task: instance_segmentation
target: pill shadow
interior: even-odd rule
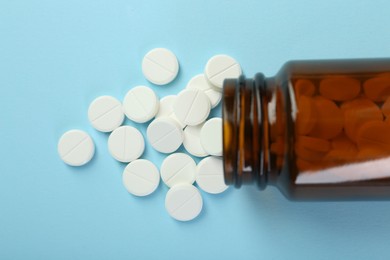
[[[275,187],[268,190],[266,194],[253,188],[254,189],[242,189],[250,206],[239,210],[245,210],[247,214],[253,214],[253,216],[258,216],[259,221],[255,228],[262,230],[265,224],[260,221],[270,222],[287,223],[293,225],[302,226],[303,222],[306,226],[315,227],[322,230],[327,230],[336,234],[354,234],[359,233],[359,230],[370,230],[371,233],[380,234],[387,234],[390,230],[390,225],[383,225],[383,223],[388,223],[389,211],[390,201],[352,201],[326,202],[290,201],[283,197]]]
[[[160,182],[158,186],[155,191],[150,194],[146,196],[136,196],[127,192],[130,197],[133,198],[134,201],[138,201],[140,203],[150,202],[158,200],[160,200],[162,196],[163,197],[165,198],[165,194],[167,193],[168,189],[160,179]]]
[[[80,173],[82,172],[83,175],[92,174],[94,173],[93,168],[96,167],[97,162],[99,159],[101,155],[98,147],[95,144],[95,151],[93,156],[90,161],[85,164],[86,165],[78,166],[73,166],[66,164],[67,169],[73,172]]]
[[[179,84],[180,86],[180,83],[183,79],[183,74],[182,69],[179,68],[178,72],[174,80],[165,86],[166,87],[178,88],[177,87]],[[153,84],[154,87],[158,87],[161,88],[161,86]],[[180,67],[180,64],[179,65]]]
[[[204,223],[204,221],[207,221],[208,210],[207,201],[206,202],[203,198],[203,206],[201,211],[198,216],[193,219],[189,221],[180,221],[176,220],[171,217],[171,222],[175,224],[173,225],[184,226],[188,226],[192,227],[191,225],[197,224],[199,223],[203,223],[202,226]]]
[[[177,92],[177,93],[182,89],[182,85],[181,83],[183,79],[183,76],[182,69],[179,68],[178,72],[176,76],[172,81],[167,84],[164,84],[163,87],[165,89],[169,89],[171,88],[179,90]],[[144,85],[150,87],[155,91],[157,88],[160,92],[161,90],[161,85],[158,85],[153,83],[149,81],[145,78],[143,84]],[[130,87],[126,87],[126,89],[124,90],[128,91],[137,85],[132,86]],[[161,95],[160,99],[162,97]],[[180,63],[179,66],[180,68]]]
[[[208,192],[201,191],[202,195],[202,197],[206,200],[216,200],[220,201],[229,199],[229,197],[231,197],[234,191],[234,187],[228,187],[224,192],[216,194],[206,193]],[[202,189],[198,187],[200,186],[195,185],[200,191]]]
[[[202,197],[203,203],[202,211],[200,213],[197,217],[190,221],[182,222],[184,221],[177,221],[173,219],[174,222],[179,223],[176,225],[184,225],[202,223],[201,225],[205,225],[204,224],[210,216],[209,211],[209,207],[211,207],[213,203],[224,203],[223,200],[227,200],[233,193],[233,189],[229,188],[225,192],[218,194],[213,194],[207,193],[203,191],[195,184],[195,185],[200,191]]]

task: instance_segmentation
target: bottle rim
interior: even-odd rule
[[[234,79],[227,79],[224,81],[222,105],[223,131],[223,153],[224,177],[226,185],[234,185],[237,189],[243,184],[256,182],[260,189],[264,189],[267,182],[267,175],[264,169],[263,146],[262,138],[263,132],[263,111],[261,102],[265,87],[265,78],[263,74],[258,74],[252,79],[248,79],[244,76]]]

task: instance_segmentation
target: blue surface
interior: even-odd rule
[[[226,53],[238,59],[249,77],[260,70],[271,77],[286,60],[306,58],[341,58],[390,56],[390,1],[365,1],[361,0],[293,1],[182,1],[176,0],[154,1],[127,1],[123,0],[103,1],[1,0],[0,5],[0,201],[0,259],[316,259],[388,259],[390,234],[390,202],[293,203],[288,201],[273,187],[261,192],[252,187],[229,191],[219,196],[204,195],[204,211],[198,219],[189,223],[179,223],[168,216],[164,208],[164,200],[167,189],[163,184],[151,197],[136,198],[127,193],[121,182],[122,165],[109,156],[106,145],[107,135],[99,133],[88,124],[86,112],[90,101],[102,94],[109,94],[121,99],[130,88],[139,84],[148,84],[142,75],[140,63],[144,54],[153,47],[167,47],[176,53],[182,66],[179,76],[170,86],[154,87],[160,96],[177,93],[194,74],[201,73],[208,58],[215,54]],[[87,167],[70,168],[59,160],[56,150],[57,140],[63,132],[74,127],[89,131],[96,143],[97,155]],[[145,157],[151,158],[160,166],[162,157],[148,147]]]

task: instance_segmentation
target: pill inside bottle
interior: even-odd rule
[[[378,59],[326,60],[296,61],[288,61],[274,77],[266,77],[260,73],[251,78],[225,79],[223,89],[223,143],[224,177],[227,184],[239,187],[244,184],[256,183],[261,190],[269,184],[277,187],[290,200],[373,200],[390,199],[390,120],[390,58]]]

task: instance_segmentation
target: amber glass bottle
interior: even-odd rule
[[[275,77],[266,77],[262,74],[256,74],[254,78],[248,79],[242,76],[238,79],[228,79],[224,81],[223,98],[223,150],[225,182],[239,187],[246,183],[256,183],[260,189],[264,189],[268,184],[276,186],[288,198],[294,200],[370,200],[390,199],[390,59],[356,59],[354,60],[328,60],[290,61],[285,64]]]

